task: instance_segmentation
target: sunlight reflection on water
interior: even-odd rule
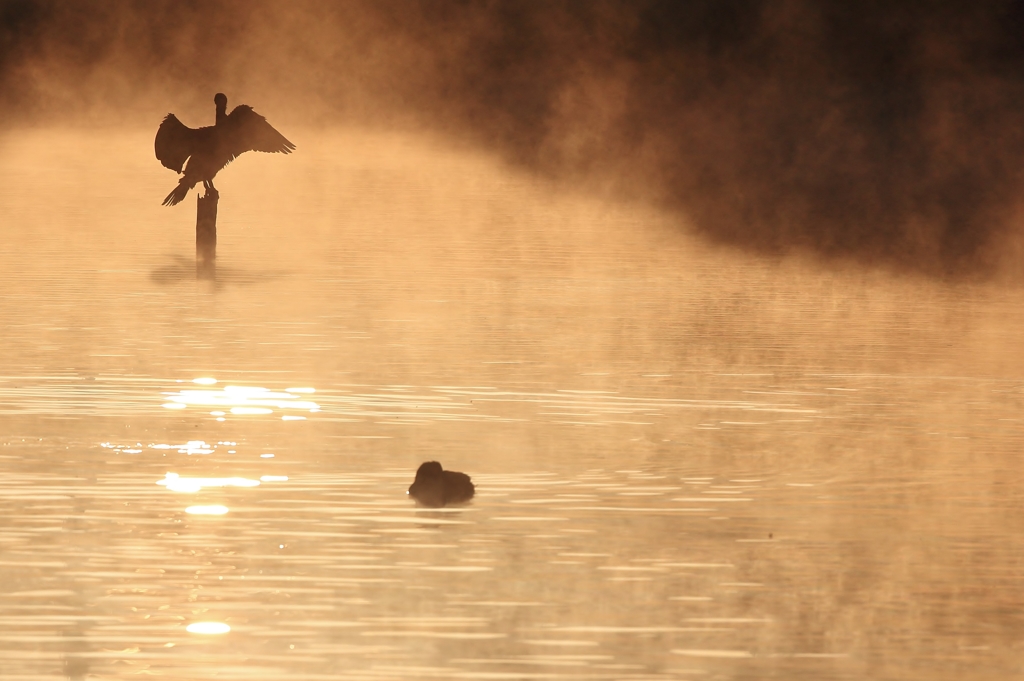
[[[181,390],[175,393],[164,393],[167,400],[162,406],[167,409],[182,410],[190,407],[219,408],[209,413],[222,422],[227,413],[234,415],[261,415],[272,414],[276,410],[301,410],[313,413],[320,411],[320,405],[315,402],[297,399],[298,394],[312,394],[316,390],[312,388],[289,388],[282,392],[276,392],[263,387],[228,385],[221,390],[203,390],[193,389]],[[218,382],[212,378],[197,378],[192,382],[203,385],[213,385]],[[290,414],[284,414],[281,420],[303,420],[307,417]]]
[[[488,159],[410,139],[313,131],[290,166],[234,165],[222,189],[218,281],[195,281],[193,214],[159,206],[164,180],[146,153],[153,135],[23,132],[0,145],[0,269],[4,351],[0,356],[0,651],[5,679],[169,678],[180,679],[578,679],[647,681],[696,678],[909,679],[1013,678],[1019,671],[1022,542],[1019,452],[1024,441],[1024,301],[1014,289],[926,282],[742,257],[693,243],[658,211],[571,195]],[[418,465],[431,459],[472,476],[478,493],[465,508],[419,509],[405,495]],[[230,627],[229,637],[193,635],[188,627],[207,621]]]
[[[186,508],[185,512],[191,515],[223,515],[229,512],[229,510],[226,506],[220,505],[194,505]]]
[[[192,493],[200,491],[206,487],[236,487],[243,488],[260,486],[260,481],[240,477],[222,478],[182,478],[176,473],[167,473],[164,479],[157,481],[156,484],[164,486],[169,490],[179,492]]]
[[[192,633],[211,635],[222,634],[230,632],[231,628],[226,624],[218,622],[195,622],[187,626],[186,630]]]

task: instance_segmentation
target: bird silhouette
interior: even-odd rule
[[[468,501],[475,495],[475,488],[469,476],[463,473],[443,470],[441,464],[435,461],[429,461],[420,465],[417,471],[415,479],[407,492],[419,505],[436,508]]]
[[[190,189],[202,181],[208,195],[218,196],[213,180],[217,173],[238,156],[247,151],[291,153],[296,147],[250,107],[246,105],[236,106],[230,114],[226,114],[227,98],[222,92],[215,95],[216,114],[215,125],[193,129],[182,124],[174,114],[168,114],[159,127],[154,144],[156,157],[165,167],[183,175],[178,185],[163,201],[163,205],[174,205],[182,201]]]

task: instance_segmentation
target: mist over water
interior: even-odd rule
[[[324,680],[515,679],[634,681],[713,679],[1004,681],[1024,674],[1024,495],[1024,309],[1018,200],[1019,11],[1016,4],[739,2],[48,2],[0,2],[0,678],[21,681],[139,678]],[[178,177],[154,157],[154,133],[169,111],[191,128],[214,124],[213,93],[252,107],[298,147],[291,155],[245,153],[215,177],[221,197],[160,205]],[[438,479],[414,480],[425,461],[443,465]],[[242,143],[225,125],[206,137]]]
[[[810,252],[836,259],[945,276],[1019,271],[1021,162],[1024,138],[1018,118],[1024,98],[1024,48],[1018,38],[1024,19],[1020,3],[835,3],[702,0],[691,2],[420,2],[272,3],[230,2],[5,2],[0,10],[0,62],[4,118],[8,124],[154,124],[171,109],[189,125],[209,124],[211,93],[225,91],[233,103],[250,103],[276,123],[313,124],[357,123],[434,131],[446,139],[495,151],[508,161],[594,193],[654,202],[677,211],[687,226],[716,241],[769,253]]]
[[[0,138],[0,291],[0,585],[0,652],[5,680],[168,677],[174,679],[522,679],[636,681],[712,678],[998,680],[1020,676],[1024,518],[1020,457],[1024,435],[1024,292],[990,283],[969,285],[855,269],[832,272],[795,259],[779,263],[680,234],[674,214],[574,193],[477,152],[404,135],[282,126],[300,145],[295,155],[245,155],[221,174],[216,277],[197,277],[192,202],[172,209],[159,204],[174,174],[153,165],[150,130],[15,131]],[[406,494],[424,460],[471,475],[476,495],[464,508],[418,509]]]

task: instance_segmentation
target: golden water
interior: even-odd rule
[[[949,284],[792,260],[774,262],[711,248],[687,236],[676,216],[554,187],[488,157],[425,139],[345,131],[295,131],[295,156],[245,155],[221,174],[217,279],[196,281],[193,198],[173,210],[159,204],[176,179],[151,157],[151,132],[7,132],[0,139],[0,650],[3,679],[554,679],[1009,679],[1024,675],[1024,294],[1013,286]],[[418,510],[404,494],[419,463],[432,459],[473,476],[478,496],[462,509]]]

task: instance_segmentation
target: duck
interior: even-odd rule
[[[172,206],[180,203],[194,186],[202,181],[207,196],[219,197],[212,181],[219,171],[245,151],[288,154],[295,150],[295,146],[248,105],[238,105],[228,115],[226,94],[217,93],[214,98],[216,110],[215,125],[194,129],[184,126],[172,112],[165,117],[158,129],[154,144],[156,157],[164,167],[183,175],[177,186],[163,201],[163,205]]]
[[[475,487],[469,476],[464,473],[444,470],[439,462],[429,461],[421,464],[416,473],[415,480],[406,493],[422,507],[439,508],[447,505],[464,503],[472,499],[475,493]]]

